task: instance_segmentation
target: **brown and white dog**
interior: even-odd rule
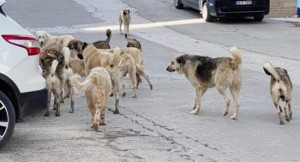
[[[77,74],[73,75],[70,79],[70,81],[76,92],[77,91],[85,94],[87,106],[91,114],[92,118],[92,123],[93,123],[91,127],[97,131],[99,125],[106,125],[105,118],[107,107],[108,98],[111,92],[112,86],[110,77],[106,69],[101,67],[96,67],[92,69],[91,70],[86,80],[82,83],[80,83],[79,80],[81,77]]]
[[[270,85],[270,91],[273,103],[277,111],[279,120],[280,121],[279,125],[284,125],[284,123],[282,119],[282,114],[281,116],[282,111],[281,107],[279,103],[280,99],[284,102],[285,102],[285,106],[284,109],[286,121],[289,122],[292,118],[291,102],[292,96],[292,90],[293,88],[292,83],[288,74],[287,70],[284,69],[279,67],[275,67],[271,64],[269,63],[265,63],[263,67],[264,70],[266,74],[271,76]]]
[[[210,57],[184,54],[178,55],[172,59],[166,70],[170,72],[176,71],[180,74],[184,74],[186,78],[190,81],[196,92],[195,103],[191,112],[191,114],[195,115],[199,113],[201,105],[201,99],[204,94],[208,88],[216,87],[221,94],[224,98],[226,103],[223,115],[227,115],[229,108],[230,104],[230,100],[225,93],[226,89],[230,89],[233,98],[235,103],[235,110],[233,114],[230,118],[236,121],[240,104],[239,101],[239,94],[241,86],[242,81],[240,69],[239,65],[242,63],[241,55],[236,47],[230,48],[233,58],[227,57],[212,58]]]
[[[119,14],[118,21],[119,19],[119,28],[121,35],[122,33],[122,28],[121,30],[122,24],[124,24],[124,29],[126,34],[129,34],[129,27],[131,22],[131,18],[130,11],[129,9],[123,9]]]

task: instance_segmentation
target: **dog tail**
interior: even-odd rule
[[[70,83],[76,92],[83,93],[84,93],[86,89],[88,84],[87,85],[88,79],[82,83],[79,82],[79,79],[82,77],[78,74],[74,74],[74,75],[70,77]]]
[[[231,65],[234,67],[238,67],[242,62],[242,58],[240,53],[238,49],[236,48],[238,47],[233,47],[231,48],[230,49],[231,54],[232,52],[233,60],[231,61]]]
[[[106,32],[107,40],[106,38],[106,43],[109,44],[111,39],[112,33],[113,32],[109,29],[107,29]]]
[[[62,51],[64,58],[64,60],[66,65],[69,65],[70,61],[70,57],[71,57],[70,51],[68,47],[64,47],[63,46]]]
[[[263,67],[264,70],[267,75],[269,75],[273,76],[276,80],[280,80],[281,76],[280,78],[280,74],[279,74],[271,63],[265,63]]]
[[[57,60],[53,60],[52,63],[50,70],[50,75],[53,76],[54,75],[58,65],[58,61]]]

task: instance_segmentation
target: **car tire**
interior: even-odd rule
[[[183,5],[180,0],[174,0],[174,4],[175,8],[180,9],[184,8],[183,7]]]
[[[0,92],[0,148],[6,144],[10,139],[11,138],[14,131],[15,125],[15,113],[13,105],[7,96],[1,91]]]
[[[208,7],[208,3],[206,2],[205,1],[202,7],[202,11],[201,9],[203,19],[207,22],[212,22],[213,21],[213,17],[210,15],[210,12]]]
[[[261,16],[254,16],[254,21],[262,21],[264,17],[264,15],[259,15]]]

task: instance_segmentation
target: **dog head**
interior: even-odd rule
[[[46,44],[48,40],[48,36],[46,32],[44,31],[37,31],[36,34],[36,38],[38,41],[41,47],[42,47]]]
[[[82,42],[78,40],[71,40],[68,44],[68,46],[67,46],[70,50],[71,51],[75,51],[76,55],[79,57],[77,58],[83,59],[83,54],[82,54],[84,49],[86,48],[88,44],[86,42]]]
[[[172,59],[170,64],[167,68],[166,70],[170,72],[172,72],[176,71],[180,74],[184,73],[183,72],[183,69],[182,69],[186,62],[187,55],[185,54],[180,54],[182,55],[178,55]]]
[[[128,9],[123,9],[123,15],[125,15],[125,16],[130,14],[130,10]]]

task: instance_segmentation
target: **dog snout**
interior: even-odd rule
[[[67,48],[68,47],[71,51],[72,50],[74,49],[74,45],[72,44],[68,44]]]
[[[176,70],[174,69],[170,66],[168,66],[166,70],[170,72],[174,72]]]

